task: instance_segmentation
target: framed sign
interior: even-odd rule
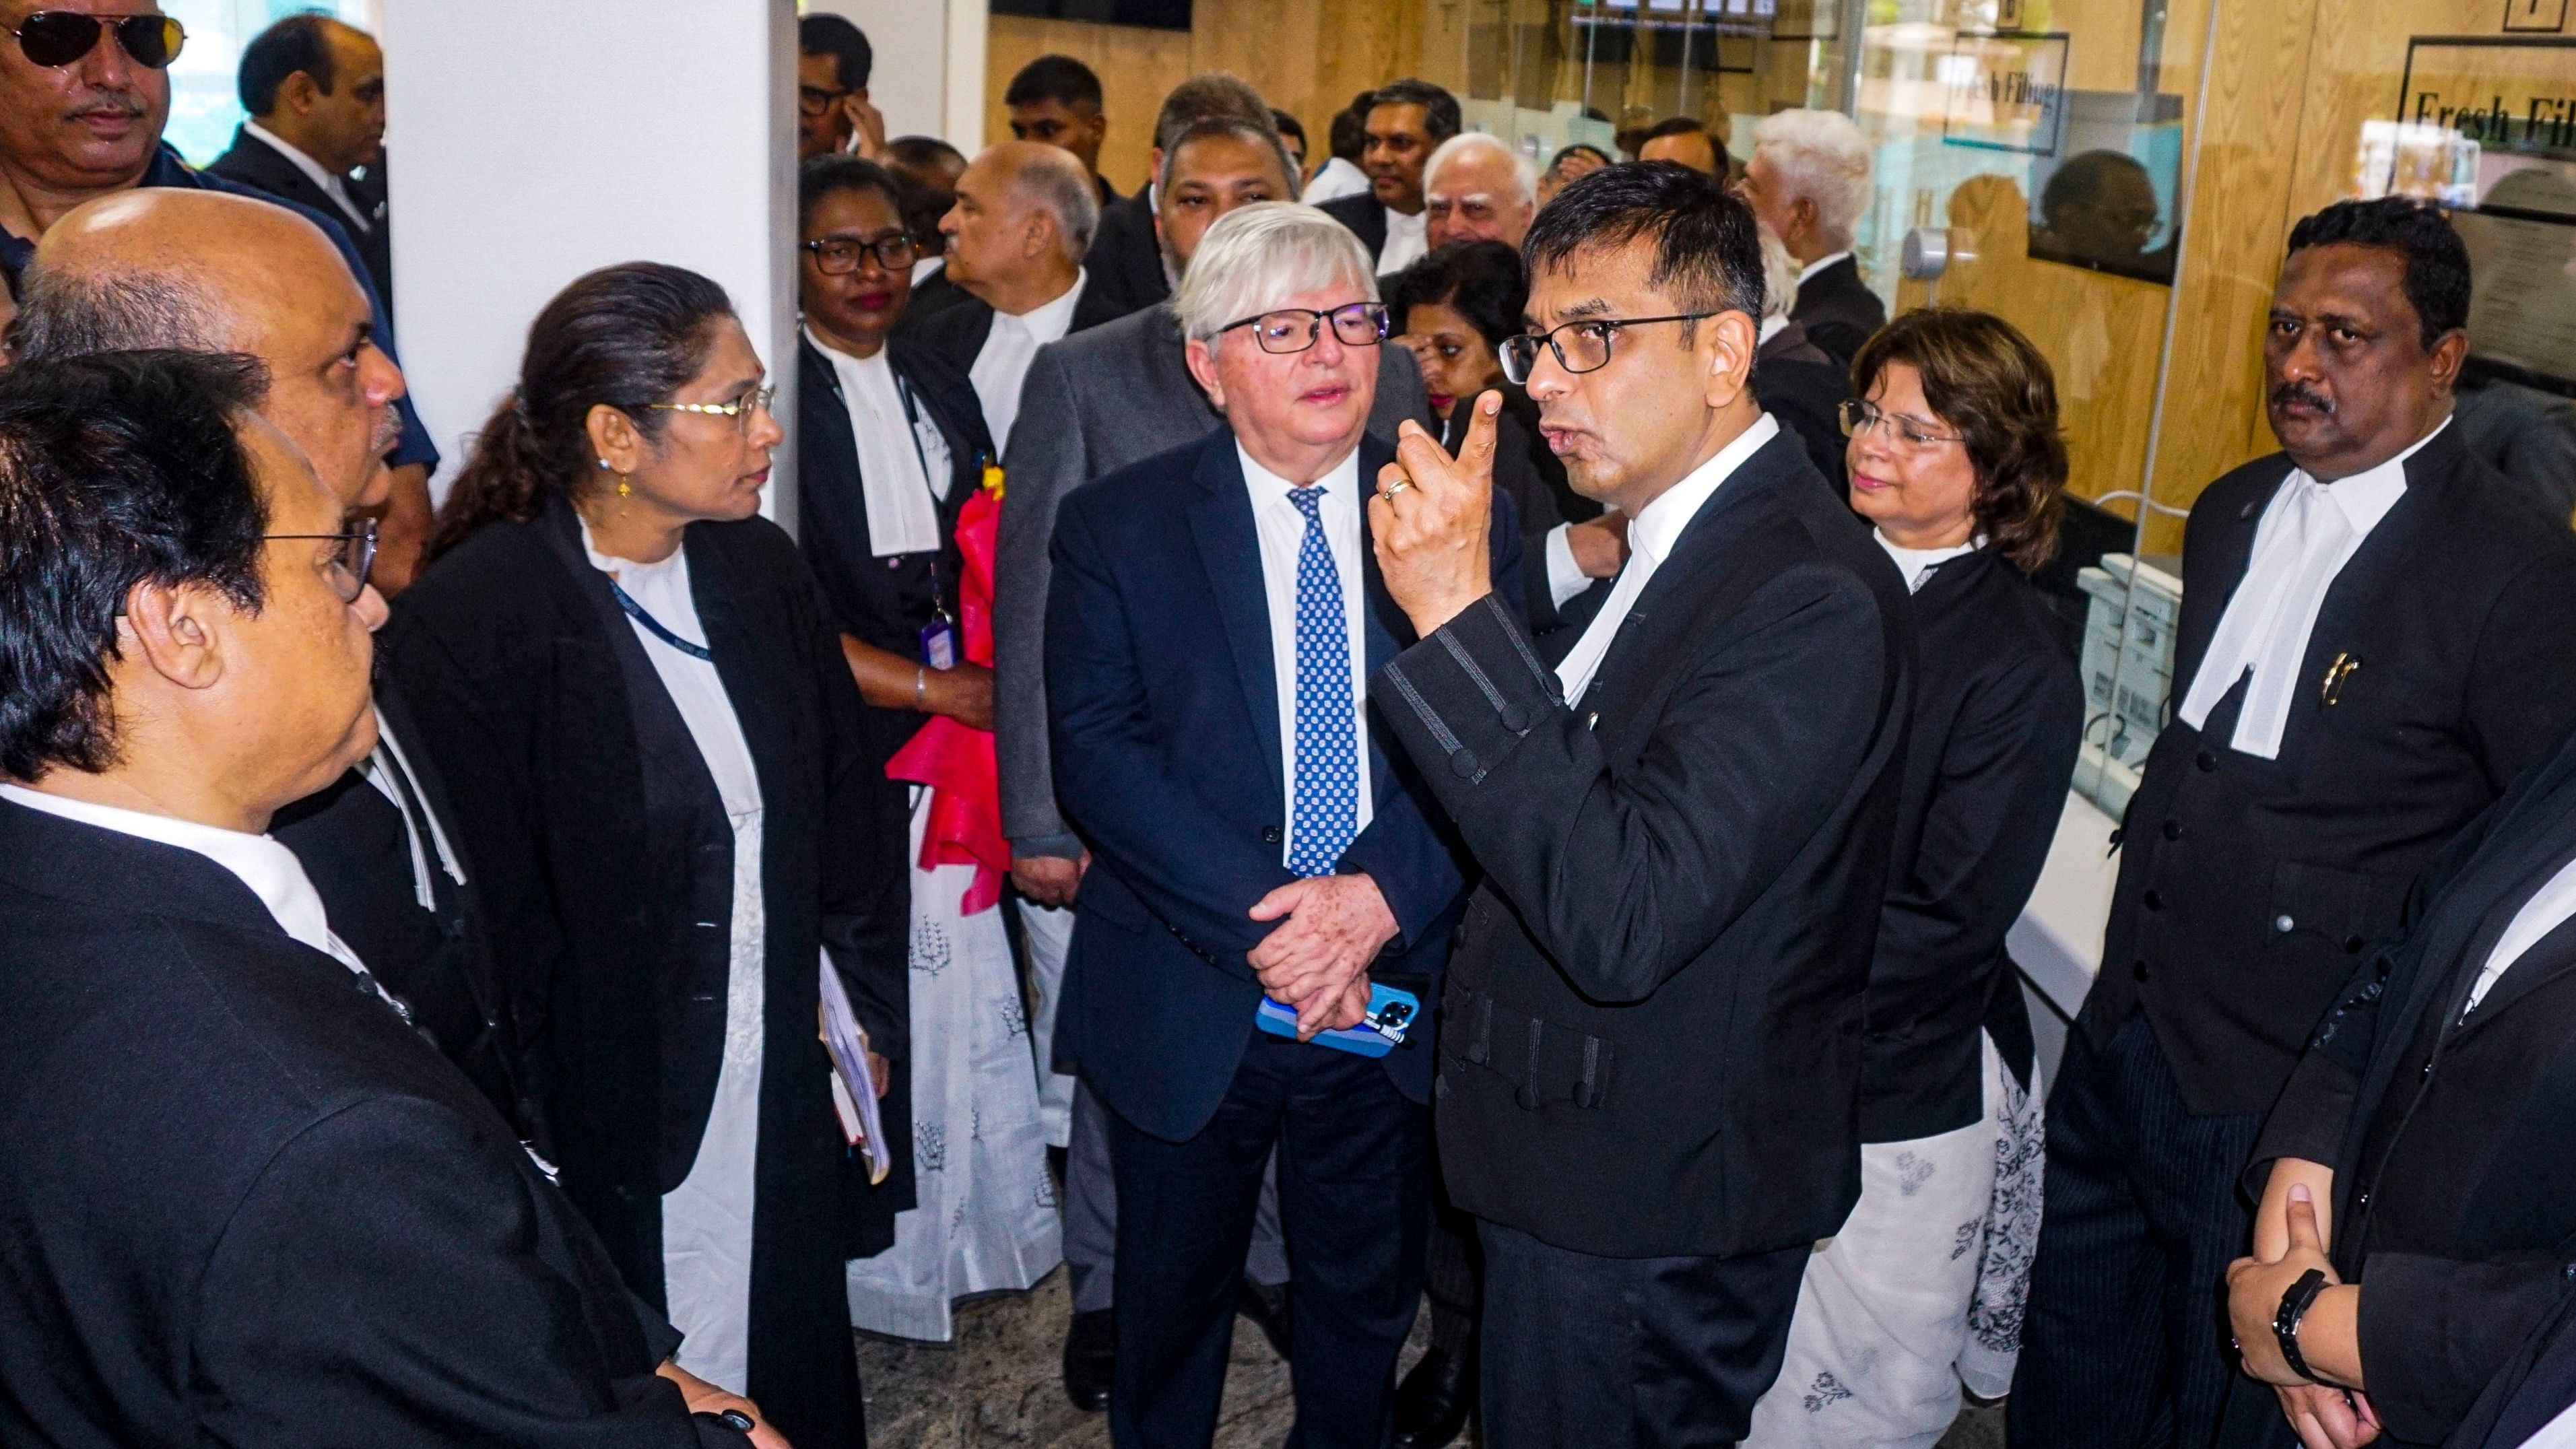
[[[1936,63],[1936,77],[1944,90],[1943,140],[1947,144],[2054,157],[2062,145],[2066,121],[2069,36],[2061,33],[1960,34]]]

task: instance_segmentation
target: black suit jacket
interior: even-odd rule
[[[333,930],[413,1012],[415,1021],[527,1140],[552,1153],[522,1065],[523,1046],[502,985],[474,867],[460,858],[461,883],[450,877],[438,858],[433,840],[422,838],[435,907],[423,910],[418,899],[409,812],[426,838],[433,819],[461,858],[462,842],[454,804],[396,687],[380,678],[375,698],[379,717],[411,766],[418,792],[400,809],[355,769],[325,789],[276,813],[269,832],[295,852],[322,899]]]
[[[894,330],[895,337],[911,337],[933,319],[948,310],[974,301],[973,296],[949,278],[944,267],[916,285],[910,291],[903,315]]]
[[[739,1435],[693,1424],[675,1388],[653,1374],[679,1337],[627,1292],[594,1235],[478,1093],[335,960],[288,938],[241,880],[200,855],[0,802],[0,1011],[12,1042],[0,1056],[0,1441],[97,1449],[179,1449],[211,1443],[597,1446],[741,1444]]]
[[[2079,1019],[2102,1047],[2134,1010],[2145,1010],[2194,1113],[2257,1113],[2270,1108],[2310,1032],[2359,958],[2396,932],[2409,883],[2430,857],[2576,722],[2576,653],[2564,645],[2564,621],[2576,615],[2576,536],[2463,448],[2456,429],[2445,429],[2406,462],[2407,490],[2336,577],[2316,618],[2279,758],[2267,761],[2230,748],[2244,687],[2241,681],[2196,730],[2176,714],[2155,741],[2120,833],[2122,856],[2100,971]],[[2292,467],[2280,454],[2248,464],[2208,486],[2191,510],[2184,553],[2184,591],[2171,698],[2179,709],[2248,563],[2261,513]],[[2338,658],[2361,660],[2327,706],[2322,676]]]
[[[1480,600],[1376,674],[1371,695],[1453,817],[1483,871],[1449,967],[1437,1123],[1447,1184],[1458,1207],[1565,1248],[1606,1256],[1738,1255],[1807,1243],[1837,1230],[1857,1197],[1863,996],[1881,904],[1914,665],[1912,612],[1894,568],[1849,512],[1830,502],[1796,440],[1782,433],[1755,451],[1697,512],[1623,624],[1588,691],[1571,709],[1510,611]]]
[[[996,310],[989,304],[970,295],[962,302],[942,309],[908,334],[909,341],[942,357],[959,375],[969,374],[990,334]],[[1135,310],[1117,301],[1096,277],[1085,277],[1066,335],[1076,334]]]
[[[1386,208],[1376,197],[1373,190],[1325,202],[1318,208],[1351,230],[1363,243],[1373,263],[1382,253],[1387,234]]]
[[[1294,878],[1282,861],[1290,782],[1283,778],[1274,649],[1258,530],[1232,431],[1225,430],[1085,483],[1061,503],[1053,536],[1045,663],[1057,793],[1069,819],[1096,854],[1079,898],[1058,1020],[1057,1061],[1080,1061],[1086,1084],[1137,1129],[1178,1142],[1203,1130],[1230,1087],[1252,1035],[1263,990],[1246,958],[1272,928],[1245,915],[1251,904]],[[1433,1001],[1463,893],[1464,856],[1419,775],[1363,703],[1373,818],[1343,852],[1336,870],[1373,877],[1400,929],[1370,968],[1374,979]],[[1379,576],[1362,508],[1361,555],[1367,661],[1382,662],[1412,641],[1412,631]],[[1417,1102],[1430,1095],[1430,1045],[1417,1039],[1380,1060],[1394,1086]],[[1490,559],[1498,577],[1516,577],[1519,534],[1509,503],[1496,501]],[[1358,486],[1367,497],[1394,449],[1373,435],[1359,445]]]
[[[1911,1141],[1966,1127],[1985,1113],[1980,1028],[1989,1034],[2027,1085],[2032,1046],[2026,1008],[2003,942],[2034,888],[2052,843],[2077,754],[2084,712],[2083,688],[2036,590],[2011,562],[1981,549],[1943,562],[1913,595],[1920,666],[1875,957],[1870,974],[1861,1125],[1863,1142]]]
[[[2514,914],[2576,854],[2576,737],[2572,737],[2452,843],[2424,873],[2405,935],[2353,973],[2269,1117],[2246,1184],[2258,1191],[2274,1159],[2293,1155],[2335,1167],[2334,1258],[2344,1279],[2361,1283],[2360,1343],[2370,1394],[2397,1443],[2440,1443],[2529,1333],[2554,1311],[2576,1260],[2576,922],[2561,927],[2522,954],[2469,1010],[2467,994]]]
[[[2576,1403],[2576,1281],[2571,1281],[2543,1320],[2490,1381],[2446,1443],[2448,1449],[2519,1449],[2543,1428]]]
[[[1863,343],[1887,322],[1885,306],[1863,281],[1853,257],[1846,256],[1800,283],[1791,318],[1804,327],[1810,339],[1840,367],[1847,370]]]
[[[1084,263],[1096,285],[1121,315],[1149,307],[1172,295],[1164,269],[1151,198],[1150,185],[1131,196],[1104,206]]]
[[[364,228],[352,223],[347,212],[285,155],[244,128],[238,129],[231,147],[205,170],[213,174],[331,217],[347,231],[380,297],[390,312],[394,296],[389,213],[380,199]],[[376,194],[351,186],[351,195],[363,205]]]
[[[1796,434],[1818,472],[1838,501],[1848,500],[1847,446],[1840,429],[1839,406],[1851,395],[1847,367],[1794,354],[1757,358],[1751,382],[1758,402]],[[1815,352],[1811,345],[1801,351]]]
[[[552,496],[530,522],[493,522],[439,559],[402,595],[381,647],[456,800],[468,850],[486,882],[494,933],[535,1041],[566,1191],[598,1227],[628,1281],[650,1301],[662,1293],[661,1198],[686,1178],[703,1136],[721,1067],[729,974],[734,860],[730,820],[697,746],[600,573],[585,560],[571,506]],[[769,521],[690,524],[684,540],[698,615],[761,783],[765,964],[749,1390],[797,1443],[845,1444],[859,1411],[841,1263],[884,1245],[893,1205],[912,1206],[908,1173],[869,1189],[840,1136],[817,1027],[818,965],[827,949],[876,1047],[895,1062],[886,1125],[894,1145],[907,1146],[908,874],[860,728],[857,689],[795,545]]]

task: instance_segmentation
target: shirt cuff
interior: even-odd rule
[[[1014,859],[1053,858],[1078,861],[1084,853],[1084,847],[1079,837],[1071,834],[1062,834],[1012,839],[1010,843]]]
[[[1595,581],[1586,575],[1574,557],[1568,535],[1569,525],[1560,523],[1547,531],[1544,545],[1547,580],[1552,603],[1560,609],[1592,586]]]

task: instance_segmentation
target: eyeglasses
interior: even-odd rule
[[[136,63],[152,69],[165,68],[179,55],[187,35],[179,21],[165,16],[149,15],[110,19],[73,12],[39,11],[28,16],[13,33],[25,58],[40,67],[57,68],[70,65],[88,55],[98,43],[102,30],[113,29],[125,54]]]
[[[845,89],[834,90],[800,85],[798,97],[800,114],[810,118],[818,118],[826,114],[837,101],[856,92]]]
[[[840,237],[829,237],[800,244],[802,249],[812,254],[818,270],[825,275],[844,275],[856,271],[864,254],[873,252],[881,269],[890,272],[909,269],[919,256],[917,242],[907,233],[889,233],[872,241]]]
[[[1388,335],[1389,315],[1385,306],[1370,302],[1357,302],[1327,311],[1302,308],[1279,309],[1229,323],[1219,333],[1249,326],[1262,350],[1274,354],[1295,354],[1311,349],[1319,339],[1325,322],[1330,319],[1336,339],[1345,346],[1374,346]]]
[[[726,416],[734,420],[738,430],[747,435],[752,417],[757,413],[768,412],[776,394],[775,385],[756,388],[734,401],[725,403],[657,403],[645,405],[648,411],[667,411]]]
[[[378,547],[378,524],[376,520],[361,520],[349,531],[324,534],[275,534],[263,536],[268,541],[311,541],[336,540],[341,545],[327,567],[335,590],[344,603],[354,603],[364,590]]]
[[[1964,442],[1960,436],[1927,433],[1912,420],[1900,415],[1888,414],[1866,400],[1846,399],[1838,406],[1841,432],[1847,437],[1856,438],[1883,424],[1885,436],[1893,443],[1912,450],[1921,450],[1941,443]]]
[[[1597,371],[1611,361],[1613,338],[1624,328],[1661,323],[1694,321],[1717,315],[1713,311],[1657,317],[1628,319],[1585,319],[1567,323],[1545,333],[1523,334],[1506,339],[1497,349],[1506,379],[1515,385],[1527,384],[1542,344],[1552,351],[1561,367],[1571,375]]]

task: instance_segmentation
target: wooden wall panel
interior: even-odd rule
[[[1132,193],[1146,183],[1153,120],[1164,94],[1192,72],[1191,35],[1175,31],[998,15],[990,19],[986,69],[986,143],[1010,137],[1003,97],[1011,78],[1028,62],[1049,52],[1070,55],[1092,67],[1102,81],[1109,129],[1100,157],[1101,172],[1123,193]]]

